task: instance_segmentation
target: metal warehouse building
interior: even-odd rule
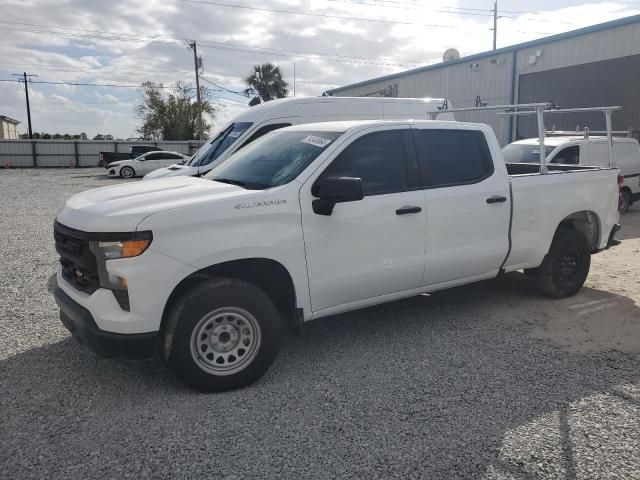
[[[447,97],[453,107],[476,106],[478,102],[493,105],[551,101],[562,108],[613,105],[622,105],[623,111],[613,114],[613,128],[618,131],[631,128],[636,139],[640,130],[640,15],[637,15],[487,52],[452,60],[329,90],[326,94],[337,96]],[[493,127],[502,144],[521,138],[537,136],[534,118],[520,118],[516,119],[502,118],[491,112],[456,113],[458,120],[488,123]],[[604,130],[604,119],[602,113],[556,115],[545,120],[547,128],[570,130],[587,126],[594,130]]]

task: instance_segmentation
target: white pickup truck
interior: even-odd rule
[[[525,268],[542,292],[555,298],[573,295],[581,288],[588,274],[591,254],[618,243],[618,169],[550,164],[546,175],[538,172],[539,164],[505,164],[493,131],[487,125],[441,121],[351,121],[299,125],[272,132],[239,151],[203,178],[179,177],[105,187],[73,196],[58,214],[54,228],[56,247],[61,257],[55,294],[64,325],[83,343],[101,355],[140,358],[161,355],[181,380],[202,391],[220,391],[245,386],[261,376],[274,360],[280,344],[282,327],[338,313],[489,278]]]

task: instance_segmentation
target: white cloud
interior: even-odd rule
[[[24,71],[38,75],[37,81],[138,85],[147,79],[167,86],[179,81],[193,82],[193,57],[183,41],[171,39],[198,39],[206,77],[232,90],[244,90],[243,80],[253,64],[269,61],[279,64],[288,82],[292,81],[294,55],[296,64],[296,94],[300,96],[317,95],[329,88],[440,61],[442,52],[452,46],[466,55],[488,50],[492,42],[490,8],[486,1],[470,0],[461,5],[456,0],[409,0],[405,3],[380,0],[264,0],[258,3],[238,0],[233,3],[258,7],[410,23],[399,24],[296,15],[196,4],[179,0],[157,0],[142,2],[131,0],[65,0],[53,3],[46,0],[10,0],[0,22],[0,78],[11,78],[11,74]],[[120,137],[132,136],[138,122],[132,112],[139,95],[137,89],[35,84],[31,84],[33,129],[64,132],[111,133]],[[499,22],[498,45],[504,46],[637,13],[624,2],[582,3],[576,0],[540,0],[534,7],[544,14],[505,13]],[[0,112],[25,122],[24,91],[20,84],[0,82]],[[236,103],[247,100],[226,92],[217,92],[215,104],[219,109],[215,123],[218,127],[246,107]],[[335,55],[330,62],[324,57],[233,47],[229,44],[302,52],[315,52]],[[528,11],[534,8],[528,0],[512,0],[509,11]],[[467,8],[465,15],[453,15],[451,8]],[[95,31],[116,32],[120,35],[99,34]]]

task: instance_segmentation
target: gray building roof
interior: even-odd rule
[[[2,115],[0,115],[0,120],[8,122],[8,123],[17,124],[21,123],[21,122],[12,118]]]
[[[635,15],[611,21],[574,30],[514,45],[472,55],[449,61],[429,65],[367,80],[332,89],[326,91],[327,94],[331,95],[346,89],[363,86],[374,82],[390,80],[403,77],[409,75],[437,69],[505,53],[508,53],[526,48],[542,45],[558,41],[625,25],[640,22],[640,15]]]

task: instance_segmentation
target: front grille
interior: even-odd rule
[[[61,269],[63,278],[77,290],[90,294],[99,288],[99,281],[98,272],[95,255],[90,251],[88,235],[84,232],[69,228],[57,222],[54,225],[54,236],[56,249],[61,258],[60,259]]]

